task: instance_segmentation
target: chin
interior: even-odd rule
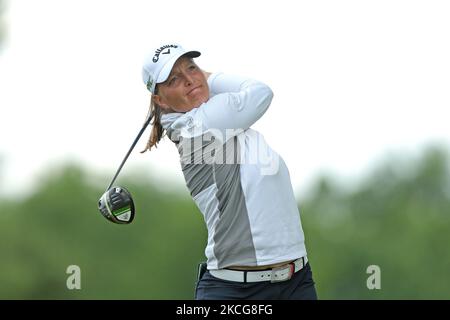
[[[198,97],[197,99],[192,99],[193,101],[189,104],[193,107],[186,107],[183,112],[188,112],[193,109],[200,107],[201,105],[209,100],[209,94],[210,93],[206,94],[202,97]]]
[[[194,103],[194,107],[192,108],[197,108],[204,103],[208,101],[209,97],[210,96],[205,96],[207,97],[200,98]]]

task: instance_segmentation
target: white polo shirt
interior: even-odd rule
[[[257,266],[272,264],[298,258],[306,255],[303,232],[296,200],[293,191],[288,170],[282,158],[270,148],[260,133],[250,128],[264,113],[270,105],[273,94],[268,86],[258,81],[216,72],[208,78],[210,97],[208,101],[186,113],[174,113],[162,115],[161,122],[169,137],[177,146],[180,156],[181,165],[187,186],[195,202],[203,215],[208,231],[208,241],[205,251],[209,269],[219,269],[234,265]]]

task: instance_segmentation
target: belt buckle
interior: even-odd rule
[[[293,275],[295,270],[295,266],[293,263],[289,263],[289,264],[275,268],[272,268],[271,273],[271,283],[286,281],[292,278],[292,274]]]

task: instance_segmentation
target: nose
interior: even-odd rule
[[[187,86],[191,86],[193,84],[194,80],[192,76],[186,73],[185,75],[184,73],[185,81],[185,85]]]

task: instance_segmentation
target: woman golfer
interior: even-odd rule
[[[310,266],[308,262],[299,212],[293,192],[287,167],[281,157],[269,147],[260,133],[250,128],[265,112],[271,103],[273,93],[267,85],[252,79],[220,73],[208,73],[201,70],[192,59],[201,55],[198,51],[188,51],[176,44],[167,44],[158,48],[146,57],[143,69],[143,80],[152,95],[150,111],[154,116],[153,126],[146,150],[149,150],[159,142],[165,132],[175,144],[179,152],[182,171],[188,188],[193,199],[202,213],[208,230],[208,239],[205,251],[207,259],[207,270],[202,272],[196,288],[195,299],[317,299]]]

